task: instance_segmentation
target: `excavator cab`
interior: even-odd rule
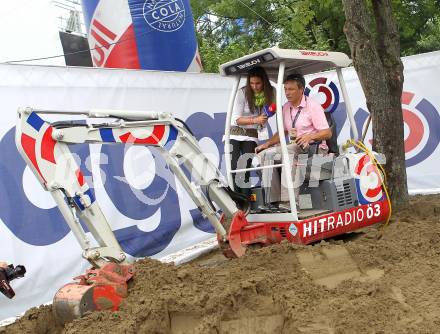
[[[294,197],[292,174],[288,172],[283,173],[289,196],[290,210],[273,207],[268,210],[259,210],[260,205],[250,205],[253,209],[246,217],[249,226],[242,228],[242,243],[249,244],[256,242],[264,245],[287,239],[293,242],[305,244],[354,230],[387,219],[389,211],[389,203],[383,183],[383,177],[375,155],[368,151],[365,146],[357,144],[359,137],[342,72],[343,68],[351,64],[349,57],[343,53],[324,51],[290,50],[273,47],[256,52],[226,63],[220,66],[220,75],[234,77],[234,85],[230,96],[225,127],[225,158],[228,183],[233,188],[233,176],[238,173],[260,171],[266,168],[279,168],[291,171],[292,162],[288,155],[286,137],[280,135],[281,159],[268,166],[254,166],[247,168],[231,169],[230,127],[234,103],[241,80],[250,70],[257,66],[264,68],[271,81],[275,83],[276,93],[276,119],[274,133],[284,133],[282,107],[285,101],[284,97],[283,82],[288,74],[299,73],[305,76],[329,70],[335,69],[346,108],[347,116],[353,136],[347,144],[337,146],[336,125],[331,112],[325,112],[333,136],[328,141],[329,155],[321,158],[315,154],[310,154],[303,163],[305,170],[304,181],[299,189],[299,207]],[[260,186],[251,188],[249,200],[263,203],[263,208],[267,207],[265,192]],[[364,211],[373,206],[375,214]],[[356,146],[355,150],[348,150],[349,145]],[[260,227],[263,232],[256,232]]]

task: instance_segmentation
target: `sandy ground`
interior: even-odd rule
[[[212,252],[188,264],[177,266],[144,259],[136,264],[137,275],[130,287],[130,295],[124,302],[119,312],[96,312],[69,324],[64,328],[56,326],[49,306],[29,310],[19,321],[0,330],[0,333],[30,333],[34,334],[53,333],[79,334],[88,333],[168,333],[176,334],[193,333],[237,333],[241,334],[262,333],[440,333],[440,195],[422,197],[412,197],[409,208],[396,214],[380,239],[381,232],[375,227],[334,240],[323,241],[311,246],[296,246],[287,243],[250,251],[240,259],[227,260],[217,252]]]

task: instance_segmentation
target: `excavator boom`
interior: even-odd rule
[[[196,204],[215,229],[222,244],[228,246],[228,235],[223,225],[243,216],[240,205],[244,208],[244,199],[231,191],[228,187],[217,167],[203,154],[196,139],[183,122],[172,117],[169,113],[115,110],[93,110],[85,112],[65,112],[19,108],[16,130],[16,144],[20,153],[44,188],[51,193],[64,218],[74,234],[83,251],[82,256],[94,266],[87,273],[76,278],[80,282],[67,285],[60,289],[54,298],[54,308],[59,320],[64,323],[89,311],[107,309],[117,309],[121,299],[126,296],[127,284],[134,274],[134,269],[127,259],[97,202],[93,190],[87,183],[69,148],[70,144],[86,144],[90,143],[139,145],[156,147],[162,153],[170,168]],[[81,120],[74,121],[70,120],[50,123],[40,118],[42,114],[70,115],[84,115],[90,123]],[[84,222],[98,246],[92,247],[80,222]],[[234,255],[239,256],[245,252],[239,244]],[[184,168],[191,174],[192,181],[185,175]],[[222,210],[222,216],[218,213],[214,203]]]

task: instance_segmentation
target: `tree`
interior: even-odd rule
[[[328,50],[349,53],[348,43],[343,31],[344,21],[342,1],[338,0],[191,0],[201,56],[206,72],[218,72],[218,65],[222,63],[243,55],[269,46],[278,45],[283,48]],[[401,55],[403,56],[432,51],[440,49],[440,0],[392,0],[393,11],[398,24],[401,42]]]
[[[205,70],[209,72],[218,72],[218,64],[270,46],[277,45],[283,48],[301,49],[341,50],[345,52],[349,51],[348,45],[342,31],[344,21],[342,13],[342,2],[329,0],[208,0],[192,0],[192,5],[201,56]]]
[[[405,162],[403,117],[401,99],[404,78],[403,73],[403,65],[400,58],[400,38],[398,28],[393,14],[391,0],[371,0],[371,7],[368,6],[366,0],[343,0],[346,20],[344,29],[351,51],[353,62],[366,98],[367,107],[372,116],[373,134],[373,149],[384,154],[387,158],[385,169],[387,176],[389,193],[393,206],[402,206],[408,203],[408,195]]]

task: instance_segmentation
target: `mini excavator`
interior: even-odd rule
[[[221,250],[228,257],[239,257],[245,254],[247,247],[254,245],[265,246],[286,240],[293,243],[308,244],[388,220],[391,208],[376,157],[357,141],[358,134],[349,104],[341,69],[352,63],[344,53],[321,51],[287,50],[276,48],[269,48],[221,65],[220,70],[222,75],[236,77],[229,103],[225,132],[226,178],[202,151],[198,142],[185,123],[166,112],[93,109],[86,111],[37,110],[29,107],[19,108],[16,130],[16,144],[20,153],[43,187],[51,193],[60,211],[83,250],[82,256],[93,266],[84,274],[75,278],[77,282],[66,284],[54,296],[53,307],[57,319],[63,323],[95,310],[117,310],[123,298],[127,296],[127,282],[135,275],[133,264],[129,263],[82,173],[69,149],[69,145],[96,143],[153,146],[161,152],[170,168],[202,213],[214,227]],[[233,105],[241,77],[255,66],[262,66],[277,85],[276,108],[276,127],[283,130],[282,105],[283,79],[288,74],[298,72],[305,75],[336,68],[354,138],[352,142],[341,146],[323,163],[311,157],[306,162],[310,181],[314,181],[314,187],[302,186],[300,190],[300,208],[295,205],[291,173],[285,173],[290,197],[290,211],[258,211],[254,200],[263,198],[261,187],[253,187],[249,198],[234,191],[232,179],[235,173],[266,168],[290,168],[292,162],[287,154],[286,139],[280,135],[282,153],[280,161],[270,166],[231,170],[230,159],[229,130]],[[70,116],[68,121],[48,122],[42,118],[46,114]],[[80,222],[87,226],[97,245],[92,247]],[[88,122],[71,120],[76,116],[86,117]],[[188,179],[187,170],[193,179]]]

